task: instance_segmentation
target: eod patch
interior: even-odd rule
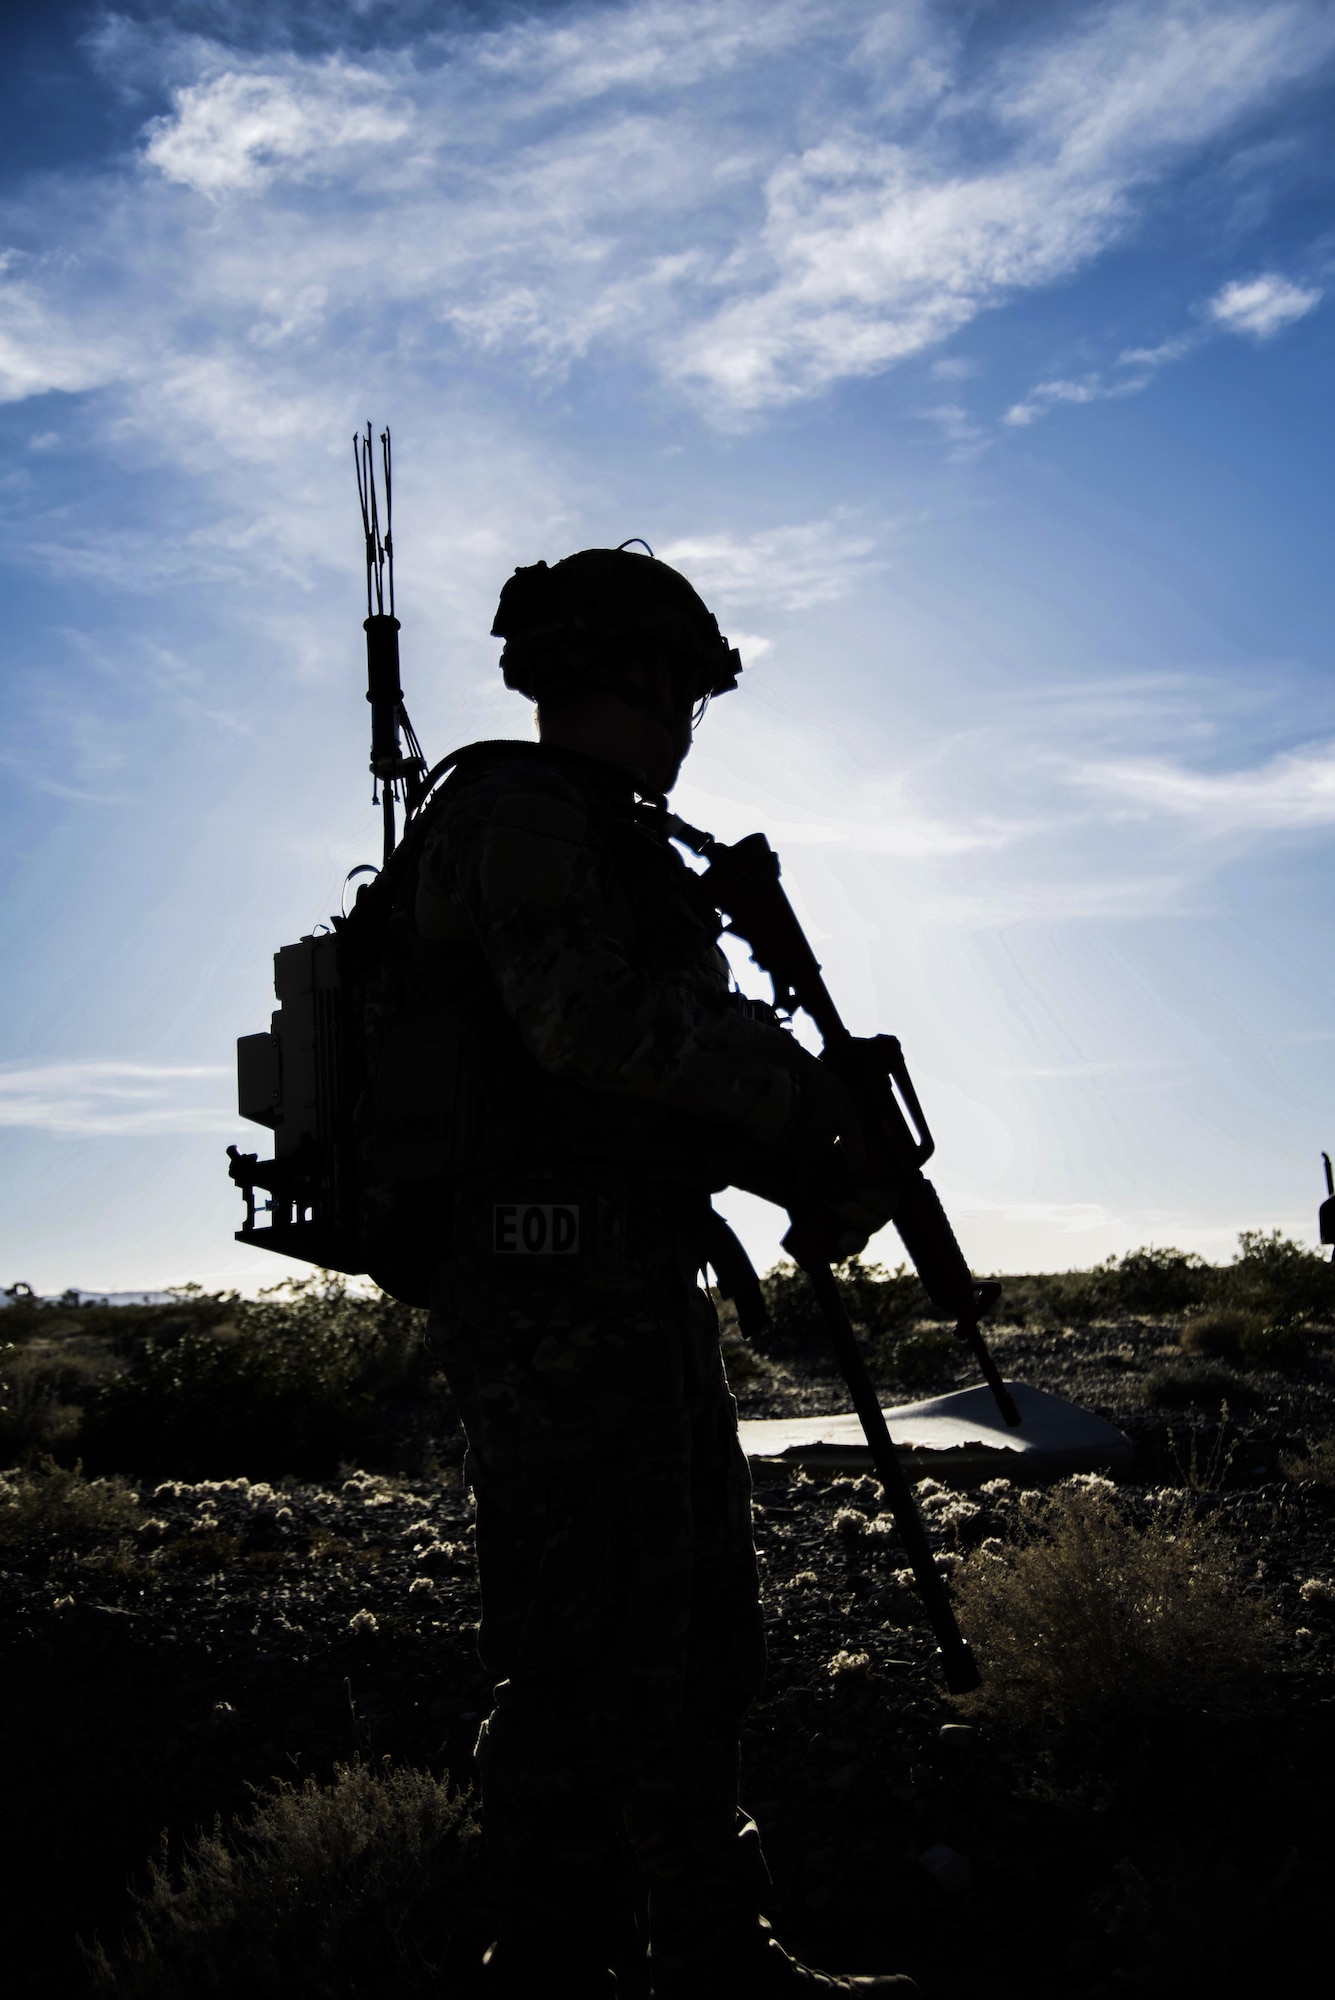
[[[497,1255],[549,1257],[578,1255],[580,1251],[580,1204],[576,1202],[497,1201],[492,1204],[492,1252]]]
[[[498,1173],[457,1189],[452,1229],[454,1253],[462,1262],[520,1282],[545,1281],[558,1285],[589,1280],[616,1282],[631,1266],[626,1247],[628,1204],[623,1183],[614,1188],[583,1173],[558,1170]]]

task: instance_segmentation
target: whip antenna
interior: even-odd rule
[[[372,802],[382,804],[384,823],[384,859],[387,863],[396,843],[395,804],[402,797],[409,818],[421,799],[426,764],[404,705],[400,679],[398,637],[400,625],[395,614],[392,520],[392,459],[389,427],[379,434],[384,492],[384,523],[382,531],[372,426],[368,420],[365,431],[354,436],[354,457],[365,547],[367,615],[363,625],[367,635],[368,701],[372,708],[371,772],[375,781]]]

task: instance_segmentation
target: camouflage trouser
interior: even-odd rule
[[[750,1481],[719,1353],[716,1315],[697,1283],[697,1246],[667,1209],[640,1203],[623,1255],[568,1277],[453,1266],[439,1278],[431,1336],[463,1413],[478,1511],[482,1662],[494,1686],[494,1706],[479,1740],[485,1834],[499,1905],[503,1946],[605,1962],[635,1936],[626,1837],[649,1893],[651,1939],[660,1964],[688,1958],[753,1925],[767,1881],[755,1828],[738,1813],[738,1726],[764,1675],[763,1631],[750,1518]]]

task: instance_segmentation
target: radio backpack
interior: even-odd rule
[[[429,773],[402,699],[394,602],[390,434],[380,434],[386,507],[382,532],[370,426],[354,443],[366,549],[368,693],[372,711],[371,770],[380,792],[384,819],[383,867],[330,929],[305,937],[275,953],[275,1010],[269,1031],[238,1038],[238,1113],[275,1132],[272,1161],[229,1147],[230,1173],[246,1198],[246,1220],[236,1239],[343,1273],[371,1275],[385,1289],[413,1304],[425,1304],[427,1276],[417,1223],[464,1136],[452,1128],[459,1098],[452,1088],[464,1056],[433,982],[411,919],[417,864],[442,796],[435,788],[456,760],[449,757]],[[402,798],[407,816],[403,840],[395,842],[395,804]]]

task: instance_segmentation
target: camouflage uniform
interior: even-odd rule
[[[476,746],[456,771],[418,875],[417,927],[445,957],[445,987],[473,998],[461,1010],[472,1124],[468,1168],[458,1176],[452,1245],[434,1280],[432,1333],[463,1414],[477,1499],[483,1657],[496,1700],[480,1741],[485,1827],[501,1904],[502,1947],[597,1966],[632,1933],[624,1835],[649,1887],[655,1960],[661,1967],[722,1944],[740,1926],[753,1930],[765,1876],[755,1829],[737,1813],[738,1727],[764,1673],[763,1639],[746,1470],[709,1299],[699,1286],[709,1194],[739,1173],[738,1159],[809,1159],[831,1135],[822,1071],[781,1029],[745,1017],[729,999],[715,913],[666,838],[636,818],[631,782],[610,767],[536,745]],[[555,1210],[578,1215],[578,1249],[521,1254],[515,1216],[541,1240]]]

